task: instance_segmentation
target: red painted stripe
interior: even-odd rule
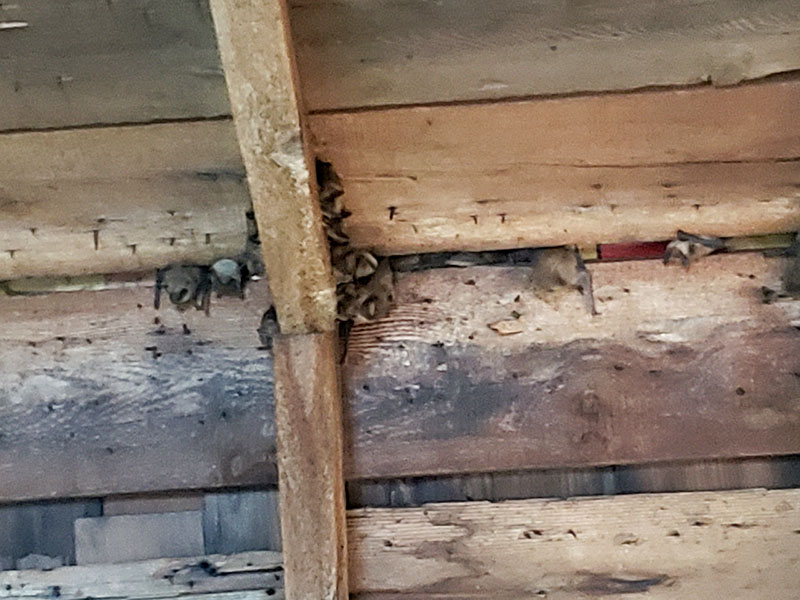
[[[633,243],[602,244],[598,246],[598,256],[600,260],[625,260],[638,259],[659,258],[663,257],[668,242],[637,242]]]

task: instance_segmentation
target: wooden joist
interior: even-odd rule
[[[279,321],[283,333],[325,332],[334,330],[336,303],[327,242],[323,231],[320,207],[317,200],[314,159],[305,146],[299,112],[302,108],[294,88],[293,57],[288,47],[283,0],[232,2],[228,0],[212,0],[211,4],[240,146],[246,169],[266,265],[269,273]]]
[[[0,131],[46,129],[102,124],[143,123],[168,119],[197,119],[231,114],[207,3],[190,0],[128,0],[116,3],[103,0],[27,0],[1,5],[0,22],[18,24],[13,28],[2,28],[0,40]]]
[[[274,340],[275,390],[275,425],[277,430],[282,541],[285,559],[287,597],[298,600],[348,600],[342,429],[335,286],[317,191],[315,158],[307,147],[301,119],[302,101],[295,92],[296,74],[284,0],[210,0],[242,155],[245,163],[266,267],[281,333]]]
[[[636,495],[607,498],[560,500],[526,500],[491,504],[482,502],[433,504],[411,509],[367,509],[348,511],[351,588],[356,598],[404,600],[436,597],[457,600],[540,598],[563,600],[584,596],[618,598],[642,595],[660,600],[721,597],[742,600],[758,597],[795,600],[800,582],[800,543],[800,490],[771,491],[749,490],[731,492]],[[199,599],[264,600],[285,597],[280,553],[254,552],[236,555],[162,560],[125,564],[0,573],[0,597],[53,599],[55,589],[63,600],[80,600],[87,597],[135,600],[147,598],[194,597]]]
[[[287,573],[286,587],[288,598],[339,600],[348,600],[344,478],[342,469],[343,437],[337,353],[338,337],[334,332],[308,335],[282,336],[275,340],[274,352],[275,370],[275,404],[282,539]]]
[[[398,305],[386,319],[353,329],[343,373],[346,477],[351,479],[623,464],[800,453],[798,354],[800,301],[761,304],[760,286],[779,287],[783,261],[753,253],[704,258],[687,270],[650,261],[591,264],[599,316],[589,317],[577,292],[546,303],[529,284],[525,268],[482,267],[401,274],[397,286]],[[233,298],[213,300],[210,319],[199,312],[178,313],[171,305],[154,312],[151,287],[0,298],[0,457],[3,500],[272,484],[276,481],[271,355],[260,347],[256,331],[268,300],[265,281],[257,283],[245,303]],[[502,336],[487,326],[499,322],[517,334]]]
[[[10,134],[0,135],[0,280],[31,276],[56,276],[133,271],[161,267],[172,262],[207,263],[224,256],[235,256],[244,250],[247,236],[246,215],[250,202],[232,123],[228,120]]]
[[[450,250],[670,239],[678,229],[723,236],[755,235],[800,229],[800,139],[795,124],[800,121],[800,80],[792,78],[722,89],[701,88],[497,103],[395,108],[311,115],[309,122],[316,154],[330,163],[343,180],[345,207],[353,214],[344,222],[352,244],[390,254]]]
[[[800,68],[800,8],[796,0],[749,0],[730,2],[683,0],[668,2],[628,0],[600,0],[592,2],[554,4],[547,0],[492,0],[490,12],[483,0],[444,0],[433,3],[423,0],[343,0],[339,1],[291,0],[290,16],[297,46],[300,75],[309,110],[320,111],[358,107],[478,100],[689,84],[708,81],[723,85]]]

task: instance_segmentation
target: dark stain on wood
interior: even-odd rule
[[[1,500],[98,495],[226,486],[256,485],[275,482],[272,361],[257,349],[261,287],[256,286],[252,300],[219,299],[214,316],[177,313],[172,307],[157,314],[153,309],[129,310],[148,301],[153,292],[149,288],[0,299],[6,316],[0,347],[0,463],[12,466],[3,470]],[[160,323],[157,336],[150,335],[156,313]],[[193,335],[185,335],[182,323],[191,323]]]
[[[585,577],[583,582],[576,587],[578,591],[590,596],[615,596],[619,594],[637,594],[646,593],[656,586],[670,586],[675,582],[666,575],[659,575],[644,577],[636,577],[632,578],[612,576],[607,574],[592,574]]]
[[[782,316],[786,304],[763,305],[754,296],[746,320],[704,321],[691,342],[656,339],[630,345],[599,339],[544,343],[467,336],[474,324],[459,325],[461,316],[442,311],[443,302],[418,282],[400,299],[415,318],[357,326],[343,371],[347,477],[351,479],[381,478],[739,458],[800,453],[797,400],[800,396],[800,332]],[[151,288],[29,297],[0,297],[0,462],[4,484],[0,500],[273,484],[276,479],[271,355],[260,350],[257,330],[267,299],[219,299],[210,319],[200,314],[153,310]],[[451,489],[429,478],[413,494],[397,488],[397,494],[435,501]],[[460,286],[482,296],[488,275],[478,269],[457,272],[458,281],[471,276],[477,286]],[[430,333],[431,322],[462,328],[455,343]],[[621,467],[621,490],[641,490],[641,477]],[[510,272],[508,298],[527,293]],[[487,496],[480,489],[460,492],[454,500]],[[682,281],[703,268],[702,262],[690,272],[667,270]],[[796,461],[785,466],[786,480],[797,481]],[[590,489],[604,489],[604,472],[599,472]],[[736,278],[754,289],[766,282]],[[637,268],[621,264],[602,268],[625,270]],[[409,308],[409,292],[421,299]],[[501,498],[501,484],[491,484]]]
[[[346,429],[350,436],[349,477],[376,477],[632,463],[670,460],[800,453],[800,431],[796,425],[800,380],[792,374],[800,368],[797,352],[800,332],[791,327],[769,331],[742,331],[735,327],[715,329],[706,348],[670,343],[650,356],[619,344],[582,341],[556,347],[533,345],[509,353],[473,345],[454,345],[442,350],[422,342],[406,342],[402,348],[388,347],[368,361],[349,360],[346,371]],[[737,382],[748,382],[748,394],[737,394]],[[436,371],[437,361],[448,366],[447,371]],[[757,353],[742,350],[757,347]]]

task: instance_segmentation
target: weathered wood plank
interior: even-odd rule
[[[203,515],[203,528],[205,544],[205,552],[209,554],[228,554],[245,551],[262,550],[280,551],[282,547],[280,532],[279,503],[279,494],[277,489],[256,491],[244,491],[206,494]]]
[[[779,287],[782,261],[752,253],[703,258],[688,271],[651,261],[591,264],[599,315],[589,318],[577,293],[545,303],[527,281],[525,270],[488,267],[400,274],[396,290],[398,305],[385,320],[353,328],[344,371],[345,474],[352,479],[613,465],[800,453],[800,364],[798,360],[800,301],[761,304],[760,286]],[[0,473],[4,482],[0,500],[99,495],[276,483],[270,354],[260,350],[256,330],[268,301],[265,282],[258,282],[246,302],[231,298],[213,300],[210,319],[198,312],[153,311],[151,288],[0,298]],[[511,318],[521,333],[501,337],[486,324]],[[588,490],[579,477],[571,490]]]
[[[308,122],[314,136],[313,145],[320,158],[331,163],[343,182],[345,207],[353,214],[344,223],[353,244],[391,254],[463,249],[477,250],[508,247],[670,239],[678,228],[722,236],[755,235],[800,229],[800,135],[795,124],[800,121],[800,80],[790,79],[723,89],[702,88],[486,104],[403,108],[312,115]]]
[[[26,276],[71,275],[132,271],[163,266],[171,262],[207,262],[244,251],[247,234],[246,212],[251,205],[231,121],[214,121],[1,135],[0,151],[0,280]]]
[[[800,362],[797,351],[800,344],[800,301],[762,305],[760,286],[779,287],[783,262],[753,254],[707,257],[686,270],[649,260],[591,265],[598,316],[589,315],[578,292],[543,299],[524,268],[483,267],[411,273],[399,278],[395,291],[398,304],[385,320],[354,327],[349,340],[345,373],[345,428],[349,436],[348,476],[373,478],[535,468],[640,463],[657,461],[790,454],[800,452]],[[487,326],[502,320],[512,322],[519,333],[502,337]]]
[[[187,559],[162,559],[120,564],[67,567],[46,571],[12,571],[0,573],[0,598],[61,598],[65,600],[83,600],[87,597],[114,600],[124,598],[132,600],[151,598],[198,597],[209,600],[284,600],[283,572],[280,553],[271,552],[253,552],[229,556],[213,555]]]
[[[269,353],[259,350],[258,326],[269,303],[266,281],[252,284],[247,301],[231,298],[213,299],[210,318],[197,311],[180,313],[170,306],[154,311],[152,287],[33,296],[0,297],[0,478],[3,482],[0,501],[129,493],[258,484],[275,481],[274,434],[272,411],[272,366]]]
[[[637,495],[610,498],[433,504],[411,509],[363,509],[349,512],[351,584],[355,597],[382,599],[436,598],[461,599],[541,597],[564,599],[580,596],[619,598],[644,594],[656,599],[713,598],[751,599],[754,594],[779,600],[794,600],[800,583],[800,543],[800,490],[748,491]],[[0,597],[51,599],[57,589],[60,599],[77,600],[84,598],[165,598],[188,595],[217,600],[283,598],[283,574],[279,553],[256,552],[247,554],[88,567],[71,567],[45,571],[0,572]]]
[[[285,557],[287,597],[299,600],[347,600],[348,594],[341,407],[342,401],[338,374],[335,285],[316,187],[314,157],[305,146],[300,115],[304,108],[295,91],[296,74],[284,0],[210,0],[242,153],[246,166],[263,253],[282,335],[274,343],[275,385],[275,423],[277,434],[282,545]]]
[[[83,125],[149,122],[159,120],[210,117],[230,114],[208,3],[191,0],[127,0],[123,2],[108,2],[104,0],[27,0],[19,3],[4,3],[0,11],[0,21],[25,24],[17,29],[3,29],[0,42],[0,131],[54,128]]]
[[[493,0],[490,12],[481,0],[446,0],[433,3],[422,0],[347,0],[341,1],[291,0],[291,20],[296,41],[304,95],[312,111],[382,105],[395,105],[627,89],[711,81],[723,85],[800,68],[800,7],[796,0],[750,0],[731,2],[680,0],[671,2],[620,0],[572,3],[543,0]]]
[[[341,395],[338,372],[338,336],[333,333],[279,337],[275,340],[274,353],[275,375],[275,414],[277,437],[282,543],[287,574],[286,588],[289,598],[305,599],[348,600],[348,594],[344,480],[342,467],[343,445]]]
[[[800,581],[798,532],[800,528],[800,491],[751,491],[644,495],[561,501],[531,500],[500,503],[433,504],[414,509],[367,509],[349,512],[351,551],[351,585],[358,598],[440,598],[457,599],[542,597],[560,599],[598,596],[614,598],[643,595],[657,599],[708,598],[748,599],[756,596],[787,600],[796,598]]]
[[[352,508],[373,507],[412,507],[434,502],[479,501],[485,500],[493,502],[508,500],[536,498],[567,498],[581,496],[744,489],[757,488],[776,489],[800,487],[800,456],[759,457],[736,460],[702,460],[671,463],[582,468],[534,470],[366,481],[350,481],[347,486],[348,506]]]
[[[757,458],[733,461],[702,461],[690,463],[627,466],[616,469],[617,490],[621,493],[680,491],[702,491],[764,487],[769,489],[774,488],[800,487],[800,456]]]
[[[75,563],[75,548],[74,523],[77,518],[99,516],[102,512],[102,505],[98,499],[86,499],[81,501],[50,503],[38,503],[4,506],[0,508],[0,569],[10,569],[22,559],[30,555],[45,556],[67,565]]]
[[[302,105],[295,91],[294,61],[286,28],[283,0],[246,1],[210,0],[241,150],[246,168],[264,254],[281,329],[285,333],[324,332],[334,330],[336,302],[327,241],[323,229],[315,182],[308,172],[314,173],[314,157],[305,146],[300,115]]]

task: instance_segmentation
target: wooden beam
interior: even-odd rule
[[[159,312],[153,309],[152,278],[149,286],[119,281],[120,289],[27,296],[0,296],[0,477],[3,482],[0,501],[9,501],[256,485],[276,481],[273,408],[272,360],[261,344],[257,330],[269,301],[267,281],[253,283],[244,302],[236,298],[213,298],[210,318],[198,311],[179,312],[166,303]]]
[[[779,288],[784,263],[755,253],[707,257],[686,270],[651,260],[590,265],[598,316],[589,315],[578,292],[543,298],[524,268],[481,267],[411,273],[399,278],[395,291],[397,306],[386,319],[354,328],[349,339],[344,381],[348,407],[344,426],[351,440],[348,476],[373,478],[548,467],[646,463],[656,461],[798,453],[800,446],[800,377],[799,300],[763,305],[760,287]],[[500,335],[488,325],[503,323],[510,335]]]
[[[642,595],[660,600],[725,597],[740,600],[754,596],[794,600],[800,583],[798,532],[800,528],[800,490],[746,490],[730,492],[700,492],[554,500],[525,500],[491,504],[480,502],[433,504],[411,509],[365,509],[348,511],[352,587],[355,598],[406,600],[434,597],[461,600],[543,597],[560,600],[584,596],[624,597]],[[184,596],[221,600],[263,600],[297,596],[284,589],[280,553],[254,552],[238,555],[156,560],[139,563],[60,568],[49,571],[12,571],[0,573],[4,597],[51,599],[55,590],[66,600],[121,598],[132,600]]]
[[[290,12],[305,97],[310,110],[426,102],[517,97],[531,95],[634,88],[655,85],[678,85],[710,80],[724,84],[799,68],[796,50],[799,38],[797,12],[792,0],[718,4],[710,0],[699,3],[682,0],[665,7],[635,2],[604,2],[559,11],[544,1],[503,0],[495,3],[489,22],[480,1],[428,3],[311,2],[294,0]],[[0,41],[0,80],[9,83],[0,89],[0,131],[40,129],[219,116],[231,114],[208,6],[191,0],[138,0],[112,6],[102,0],[64,0],[55,10],[48,0],[5,5],[3,19],[27,26],[5,30]]]
[[[86,598],[140,600],[155,598],[191,597],[206,600],[281,600],[285,597],[281,554],[273,552],[249,552],[229,556],[213,555],[189,558],[168,558],[127,563],[65,567],[46,571],[0,571],[0,584],[5,598],[51,598],[56,594],[64,600],[81,600]]]
[[[342,378],[344,388],[345,472],[352,479],[562,468],[800,454],[798,357],[800,300],[761,304],[760,286],[779,287],[783,259],[766,259],[757,253],[707,257],[686,270],[648,261],[591,264],[599,316],[589,317],[577,293],[546,302],[530,284],[524,268],[483,267],[399,274],[396,290],[398,305],[386,319],[353,328]],[[213,299],[210,318],[197,311],[181,313],[170,306],[152,309],[152,287],[23,296],[0,296],[0,448],[1,501],[275,484],[276,478],[271,354],[263,349],[256,330],[269,300],[266,281],[254,283],[245,303],[235,298]],[[520,332],[503,337],[486,325],[507,321]],[[308,453],[310,436],[298,432]]]
[[[218,258],[237,255],[244,250],[247,236],[246,212],[251,207],[232,123],[228,120],[11,134],[0,135],[0,280],[31,276],[68,276],[153,269],[174,262],[209,263]]]
[[[289,598],[343,600],[348,598],[344,483],[342,465],[343,444],[342,437],[341,400],[337,369],[337,333],[281,337],[275,339],[275,412],[277,439],[282,541],[287,577],[286,588]]]
[[[246,168],[264,254],[281,329],[285,333],[326,332],[334,329],[336,304],[328,250],[315,190],[316,185],[309,173],[315,173],[313,158],[304,148],[299,112],[300,104],[294,90],[293,60],[286,37],[283,0],[231,2],[227,0],[212,0],[211,4],[242,154]]]
[[[800,80],[790,79],[723,89],[703,88],[499,103],[401,108],[311,115],[309,122],[318,156],[331,163],[343,181],[345,207],[353,214],[344,223],[353,244],[389,254],[465,249],[476,250],[508,247],[670,239],[678,228],[720,236],[755,235],[800,229],[800,137],[794,124],[800,120]],[[741,114],[760,116],[743,120]]]
[[[500,503],[433,504],[411,509],[365,509],[349,513],[351,547],[351,585],[358,598],[382,599],[439,598],[458,599],[544,597],[557,600],[586,596],[622,597],[641,595],[659,600],[685,598],[750,598],[754,595],[782,600],[795,599],[800,582],[798,532],[800,528],[800,490],[638,495],[561,501],[531,500]]]
[[[490,14],[481,0],[444,0],[433,4],[426,1],[345,0],[341,1],[291,0],[291,22],[296,42],[304,95],[311,111],[360,107],[493,99],[591,91],[623,90],[652,86],[682,85],[709,81],[723,85],[800,68],[800,18],[795,0],[750,0],[731,2],[680,0],[668,3],[610,0],[555,5],[547,0],[494,0]]]
[[[4,29],[0,39],[0,131],[46,129],[102,124],[141,123],[170,119],[197,119],[231,114],[207,3],[190,0],[133,0],[117,3],[100,0],[28,0],[20,3],[4,3],[0,20],[21,24],[17,29]]]
[[[295,92],[294,59],[286,23],[284,0],[212,0],[211,4],[241,149],[247,171],[262,247],[281,332],[274,345],[275,383],[275,421],[277,430],[282,539],[287,569],[287,595],[294,600],[344,600],[348,599],[342,440],[341,397],[338,374],[335,288],[316,187],[314,158],[305,147],[300,114],[302,105]]]

